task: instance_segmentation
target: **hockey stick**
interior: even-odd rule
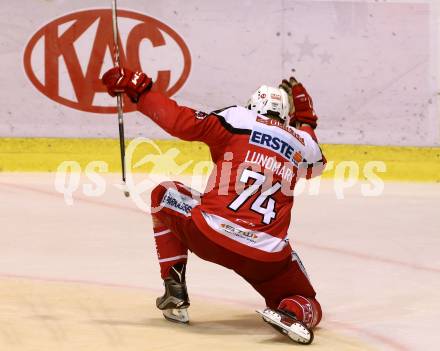
[[[123,111],[122,98],[121,94],[117,94],[117,100],[118,120],[119,130],[120,152],[121,156],[122,178],[122,183],[124,195],[129,198],[129,193],[128,189],[126,185],[126,177],[125,154],[125,139],[124,134]],[[117,7],[116,0],[112,0],[112,22],[113,26],[114,46],[114,60],[116,67],[120,67],[120,57],[118,41],[119,35],[118,31],[117,14]]]

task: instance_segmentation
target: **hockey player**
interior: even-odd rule
[[[202,196],[179,182],[164,182],[157,186],[151,193],[153,229],[165,292],[156,302],[158,307],[169,320],[185,323],[189,321],[187,310],[190,304],[185,283],[185,275],[188,249],[205,260],[233,270],[247,281],[265,298],[266,308],[259,312],[265,321],[298,343],[309,344],[313,339],[312,329],[320,322],[322,313],[313,288],[298,256],[289,244],[288,233],[293,202],[293,189],[299,176],[310,177],[321,174],[325,162],[314,132],[317,122],[311,99],[305,88],[293,78],[283,81],[279,88],[261,86],[251,97],[246,107],[234,106],[209,113],[204,113],[178,104],[160,92],[152,90],[153,82],[146,74],[123,68],[112,68],[101,78],[111,97],[124,92],[137,105],[137,109],[173,136],[189,141],[200,141],[208,144],[215,167],[209,178],[207,188]]]

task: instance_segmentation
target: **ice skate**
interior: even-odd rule
[[[290,339],[297,343],[302,344],[311,344],[313,340],[314,336],[313,332],[308,328],[301,322],[299,321],[292,315],[286,311],[274,310],[267,308],[263,310],[257,310],[256,312],[261,315],[263,320],[283,335],[287,335]]]
[[[163,296],[156,298],[156,306],[162,311],[164,316],[167,320],[179,323],[189,323],[189,317],[187,309],[190,305],[185,279],[185,271],[186,267],[185,264],[178,264],[170,268],[170,276],[164,279],[165,292]]]

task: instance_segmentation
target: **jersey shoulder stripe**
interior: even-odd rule
[[[210,113],[211,114],[217,115],[228,109],[233,108],[238,106],[236,105],[230,105],[232,106],[228,106],[220,109],[215,110]]]
[[[211,112],[211,115],[217,117],[220,122],[225,129],[234,134],[239,134],[250,135],[253,125],[255,121],[255,114],[251,111],[243,107],[239,106],[231,106],[222,109]]]

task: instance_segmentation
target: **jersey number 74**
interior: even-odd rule
[[[275,205],[275,201],[271,196],[273,195],[281,189],[281,183],[277,182],[275,183],[269,188],[263,191],[261,189],[266,179],[266,176],[257,172],[245,168],[240,177],[240,182],[247,184],[252,180],[254,180],[254,182],[245,188],[227,207],[235,212],[237,212],[255,193],[260,192],[259,196],[251,203],[250,209],[262,215],[262,222],[269,225],[271,221],[276,218]]]

